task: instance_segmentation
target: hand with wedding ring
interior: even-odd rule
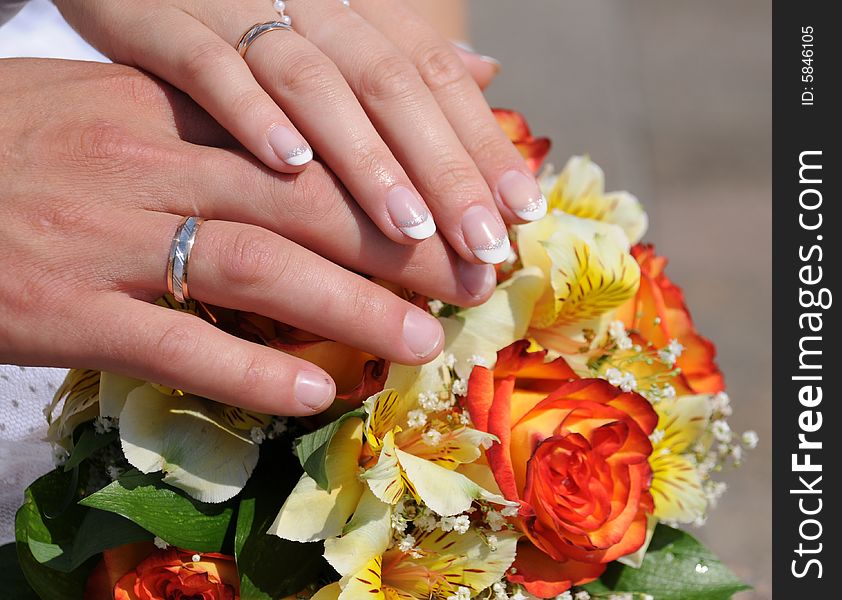
[[[187,93],[265,165],[283,174],[307,171],[314,151],[343,184],[373,222],[391,241],[413,245],[439,231],[461,258],[476,263],[500,263],[510,256],[505,223],[520,223],[543,217],[547,205],[526,163],[495,122],[492,113],[456,49],[401,0],[353,0],[348,7],[339,0],[252,0],[156,0],[150,3],[125,0],[56,0],[56,5],[80,33],[115,61],[150,71]]]
[[[236,146],[232,137],[186,96],[144,73],[125,66],[56,60],[0,59],[0,190],[0,363],[78,367],[116,372],[178,388],[224,402],[272,414],[307,415],[328,407],[336,388],[324,370],[296,357],[231,336],[190,313],[167,309],[150,303],[169,290],[208,304],[254,312],[405,364],[420,364],[433,358],[443,347],[443,333],[436,318],[357,273],[365,273],[456,304],[476,304],[486,299],[496,285],[493,267],[465,262],[438,236],[416,246],[398,245],[382,234],[326,168],[317,161],[295,176],[273,172]],[[185,227],[175,234],[188,215],[202,218]]]

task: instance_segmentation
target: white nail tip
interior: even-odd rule
[[[521,219],[527,221],[536,221],[541,219],[547,215],[548,210],[548,206],[545,199],[542,195],[537,202],[532,203],[523,209],[512,211]]]
[[[399,227],[399,228],[404,234],[413,239],[422,240],[429,238],[436,232],[436,225],[434,219],[428,216],[426,219],[419,224],[411,226]]]
[[[502,263],[508,259],[511,253],[510,243],[508,237],[504,237],[484,246],[472,248],[474,255],[482,261],[488,264],[497,264]]]
[[[287,154],[284,160],[288,165],[295,166],[301,166],[311,161],[314,157],[312,149],[308,147],[299,147]]]

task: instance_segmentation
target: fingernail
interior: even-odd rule
[[[533,221],[543,218],[547,213],[547,203],[535,179],[520,171],[513,170],[506,172],[498,181],[498,192],[503,202],[520,218],[527,221]]]
[[[498,60],[490,56],[477,53],[477,52],[472,45],[465,41],[459,40],[452,40],[451,43],[462,50],[476,56],[478,59],[491,65],[495,68],[495,72],[500,72],[501,64]]]
[[[460,281],[468,293],[477,298],[485,296],[496,284],[496,273],[495,268],[489,265],[481,265],[468,262],[460,259],[458,265]]]
[[[421,240],[431,237],[436,231],[435,222],[425,204],[409,189],[403,186],[396,186],[389,191],[386,200],[386,207],[392,222],[406,235],[417,240]]]
[[[268,142],[277,156],[287,164],[293,166],[301,166],[309,162],[313,159],[313,151],[303,138],[291,129],[282,125],[274,125],[267,133]]]
[[[425,358],[438,348],[442,340],[443,332],[441,326],[434,317],[418,310],[411,310],[406,313],[403,323],[403,336],[406,344],[414,354],[420,358]]]
[[[325,408],[335,398],[335,385],[332,380],[323,374],[312,371],[299,371],[296,377],[294,388],[294,395],[297,402],[315,411]]]
[[[462,230],[467,244],[477,258],[485,263],[494,264],[503,263],[510,255],[510,245],[506,229],[498,219],[485,207],[477,205],[470,208],[464,213],[462,220]]]

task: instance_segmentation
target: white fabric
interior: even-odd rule
[[[24,489],[35,479],[53,468],[52,452],[49,444],[43,441],[46,430],[43,408],[50,400],[66,374],[65,369],[26,368],[0,364],[0,545],[14,539],[13,523],[15,512],[22,502]],[[36,57],[102,61],[107,60],[83,40],[64,21],[56,8],[46,0],[32,0],[20,13],[0,28],[0,57]]]
[[[83,40],[64,20],[53,4],[47,0],[32,0],[12,19],[7,24],[0,27],[0,58],[21,57],[60,58],[106,62],[106,58]]]

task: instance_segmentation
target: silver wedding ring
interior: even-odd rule
[[[274,30],[283,30],[292,31],[292,27],[289,22],[283,21],[268,21],[270,22],[259,23],[252,26],[246,31],[240,39],[237,45],[237,50],[241,57],[244,57],[250,45],[260,36]]]
[[[173,237],[170,250],[167,272],[167,288],[178,303],[184,303],[190,299],[188,287],[188,266],[190,254],[195,241],[196,232],[204,220],[196,216],[190,216],[183,219],[177,228]]]

